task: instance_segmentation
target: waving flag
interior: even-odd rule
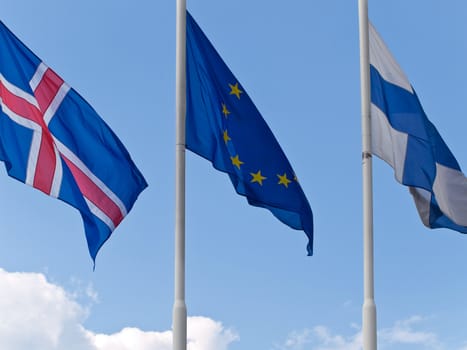
[[[393,167],[397,181],[409,187],[414,198],[417,209],[424,225],[431,228],[449,228],[467,234],[467,180],[453,155],[434,126],[426,116],[416,94],[403,71],[399,66],[374,28],[370,25],[369,33],[370,49],[372,148],[373,153],[388,163]]]
[[[188,149],[211,161],[215,168],[228,174],[238,194],[246,196],[249,204],[269,209],[279,220],[295,229],[304,231],[310,240],[307,247],[308,254],[312,256],[313,218],[311,208],[286,157],[271,131],[242,86],[234,76],[189,13],[187,13],[187,103],[186,126],[186,145]]]
[[[94,262],[99,249],[130,210],[139,194],[147,185],[145,180],[134,164],[123,145],[112,131],[85,100],[21,42],[4,24],[0,22],[0,159],[4,161],[9,175],[53,197],[59,198],[79,210],[83,219],[89,251]]]

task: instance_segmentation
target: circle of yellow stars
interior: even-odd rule
[[[259,170],[255,173],[250,173],[251,177],[251,183],[256,183],[261,186],[263,185],[263,181],[269,179],[261,173],[261,170]],[[229,94],[236,96],[240,100],[242,93],[245,93],[239,88],[238,83],[232,84],[229,83],[230,90]],[[276,174],[278,180],[277,185],[283,185],[286,189],[292,181],[288,178],[286,173],[282,174],[284,175]],[[240,158],[238,154],[230,157],[232,163],[236,168],[240,170],[241,166],[245,164]],[[221,104],[222,109],[222,113],[227,120],[228,117],[231,113],[225,103]],[[223,140],[226,145],[232,140],[228,133],[226,128],[223,132]],[[293,181],[299,182],[297,178],[294,174]]]

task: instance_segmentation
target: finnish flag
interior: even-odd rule
[[[415,92],[404,73],[372,25],[370,23],[369,33],[371,92],[372,153],[385,161],[393,167],[397,181],[409,187],[422,221],[429,228],[448,228],[467,234],[467,180],[453,155],[434,126],[428,119]]]

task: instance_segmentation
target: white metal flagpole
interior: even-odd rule
[[[370,76],[369,53],[368,14],[368,0],[359,0],[359,25],[360,47],[360,66],[361,88],[362,132],[362,161],[363,195],[363,233],[364,249],[363,253],[364,275],[364,299],[362,311],[362,316],[363,350],[377,350],[376,306],[374,299],[373,238],[373,204],[372,171],[371,136],[370,103]]]
[[[185,302],[185,126],[186,104],[186,0],[176,0],[176,158],[175,211],[175,265],[174,288],[173,323],[173,350],[187,350],[187,310]]]

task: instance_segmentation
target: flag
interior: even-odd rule
[[[228,174],[237,193],[246,197],[249,204],[269,209],[280,221],[295,229],[304,231],[309,239],[307,247],[308,255],[312,255],[313,219],[311,208],[298,181],[295,173],[276,139],[243,87],[234,76],[189,13],[187,13],[187,52],[186,56],[187,78],[186,147],[195,153],[211,161],[215,168]]]
[[[428,119],[413,88],[402,70],[372,25],[369,27],[371,94],[372,153],[384,160],[393,167],[397,181],[409,187],[421,219],[425,226],[432,228],[448,228],[467,234],[467,181],[455,158],[433,124]]]
[[[51,196],[62,200],[79,210],[83,220],[89,252],[94,262],[99,249],[130,210],[139,194],[147,185],[145,180],[134,164],[124,146],[113,132],[84,99],[19,40],[4,24],[0,21],[0,158],[4,163],[10,176],[35,188]]]

